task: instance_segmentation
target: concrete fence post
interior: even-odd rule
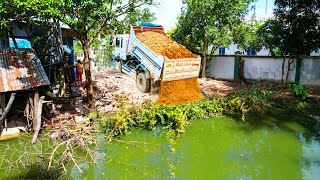
[[[235,55],[234,58],[234,80],[237,81],[239,80],[239,70],[240,60],[240,56],[239,55]]]

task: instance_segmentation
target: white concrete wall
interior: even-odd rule
[[[212,58],[212,60],[207,64],[206,75],[208,77],[220,79],[231,80],[235,79],[234,78],[234,57],[230,56],[231,57],[225,56],[216,56]]]
[[[300,82],[301,84],[314,85],[320,85],[320,57],[307,57],[303,59],[301,66]]]
[[[244,77],[245,79],[258,80],[281,80],[282,74],[282,65],[283,59],[276,59],[269,57],[243,57],[244,61]],[[295,65],[292,65],[292,71],[290,71],[288,80],[290,81],[294,81],[295,79]],[[285,68],[285,74],[284,79],[285,79],[287,71],[288,64],[286,59]]]
[[[242,56],[242,60],[244,61],[244,78],[248,80],[271,80],[280,81],[282,76],[282,63],[283,59],[279,58],[256,56]],[[233,80],[234,76],[234,56],[216,56],[207,64],[206,75],[208,77],[216,78],[218,79]],[[300,83],[308,85],[320,85],[320,56],[315,57],[306,57],[302,60],[300,78]],[[296,59],[291,66],[291,71],[289,72],[289,76],[288,80],[294,83],[296,74]],[[286,77],[287,69],[288,65],[288,61],[286,58],[285,67],[284,80]]]

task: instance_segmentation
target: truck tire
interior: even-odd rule
[[[136,85],[139,91],[144,92],[142,93],[146,93],[150,91],[150,79],[147,79],[145,73],[141,72],[137,75],[136,81]]]

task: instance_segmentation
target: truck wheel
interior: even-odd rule
[[[146,93],[150,91],[150,79],[147,79],[145,74],[142,72],[138,74],[136,80],[136,85],[139,91],[144,92],[142,93]]]

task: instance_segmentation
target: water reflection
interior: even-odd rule
[[[302,168],[303,179],[315,179],[319,180],[320,178],[320,144],[316,137],[312,137],[310,141],[309,142],[307,141],[306,140],[304,136],[300,136],[300,139],[302,143],[303,141],[302,150],[303,154],[303,158],[300,163]]]

